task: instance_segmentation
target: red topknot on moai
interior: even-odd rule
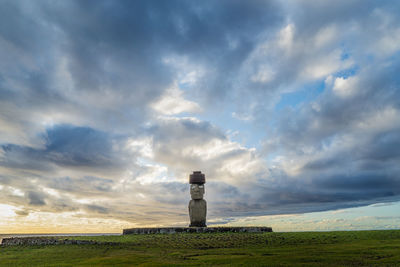
[[[206,222],[207,204],[203,197],[205,190],[204,186],[205,182],[205,175],[200,172],[202,171],[194,171],[193,174],[190,174],[189,178],[191,199],[188,207],[189,209],[190,223],[189,227],[206,227]]]

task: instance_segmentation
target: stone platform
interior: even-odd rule
[[[210,233],[233,232],[246,232],[253,233],[272,232],[272,227],[162,227],[160,228],[135,228],[123,229],[123,235],[132,234],[165,234],[186,233]]]

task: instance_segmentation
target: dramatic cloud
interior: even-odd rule
[[[47,220],[59,226],[66,217],[71,221],[71,229],[79,229],[79,220],[86,220],[92,231],[103,230],[113,224],[119,227],[137,225],[187,225],[188,175],[196,169],[207,173],[206,198],[209,203],[208,219],[213,224],[252,221],[257,221],[256,216],[313,212],[369,205],[373,203],[399,201],[400,195],[400,4],[395,1],[208,1],[45,1],[6,1],[0,3],[0,204],[9,221],[22,226],[30,222],[37,225]]]

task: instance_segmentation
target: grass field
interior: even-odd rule
[[[0,266],[166,266],[170,265],[179,266],[212,266],[216,265],[237,266],[355,266],[400,266],[400,230],[389,230],[385,231],[314,232],[280,233],[239,233],[167,234],[83,237],[69,237],[70,239],[93,240],[100,242],[116,242],[107,244],[85,245],[24,246],[6,247],[0,247]]]

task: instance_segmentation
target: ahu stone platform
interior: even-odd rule
[[[165,234],[186,233],[210,233],[233,232],[246,232],[253,233],[272,232],[272,227],[161,227],[159,228],[135,228],[123,229],[123,235],[132,234]]]

